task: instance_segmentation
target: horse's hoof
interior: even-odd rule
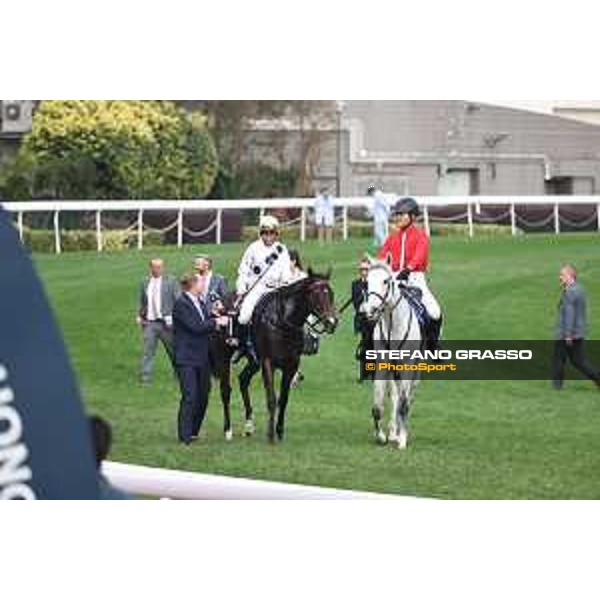
[[[400,450],[405,450],[408,446],[408,435],[406,434],[400,434],[398,437],[397,443],[399,451]]]
[[[254,435],[255,431],[255,426],[253,420],[247,420],[244,427],[244,435],[247,437]]]
[[[399,441],[399,437],[397,433],[393,431],[389,431],[391,432],[388,435],[388,442],[391,443],[395,443]]]
[[[228,443],[229,442],[233,440],[233,432],[230,428],[229,430],[225,431],[225,439]]]
[[[381,446],[383,446],[387,444],[388,440],[386,434],[382,431],[378,431],[375,436],[376,443]]]

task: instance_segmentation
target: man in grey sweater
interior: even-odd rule
[[[561,297],[555,331],[555,350],[552,371],[553,385],[556,390],[562,389],[564,380],[564,371],[567,358],[572,363],[574,367],[594,382],[600,389],[600,371],[589,363],[584,355],[584,342],[587,332],[587,303],[585,291],[577,281],[577,271],[572,265],[568,264],[561,268],[559,278],[564,291]]]
[[[178,284],[174,277],[164,273],[164,262],[159,258],[155,258],[149,262],[150,272],[141,284],[137,320],[142,329],[143,351],[140,368],[140,378],[142,383],[150,383],[152,376],[154,359],[159,339],[173,364],[173,320],[172,316],[174,303],[180,293]]]

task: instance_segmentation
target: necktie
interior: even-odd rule
[[[203,304],[203,302],[198,298],[196,302],[196,307],[200,315],[202,321],[206,320],[206,313]]]

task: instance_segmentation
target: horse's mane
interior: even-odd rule
[[[390,264],[389,265],[387,261],[378,259],[376,260],[371,260],[369,270],[382,269],[386,270],[390,275],[393,274],[393,271]]]
[[[301,279],[293,283],[277,289],[276,292],[285,297],[292,295],[299,292],[312,283],[316,281],[328,281],[330,277],[330,273],[323,274],[316,272],[309,268],[307,272],[307,277]]]

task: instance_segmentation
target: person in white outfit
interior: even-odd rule
[[[246,250],[239,265],[236,289],[239,307],[238,322],[240,326],[239,342],[240,346],[238,356],[234,356],[234,362],[239,360],[244,350],[251,351],[248,328],[250,322],[257,303],[266,293],[289,283],[292,279],[292,272],[288,250],[279,238],[279,223],[276,217],[268,215],[261,218],[259,226],[259,239],[252,243]]]
[[[320,245],[327,243],[332,243],[333,239],[333,232],[335,224],[335,210],[334,199],[328,192],[327,188],[323,188],[320,192],[315,201],[314,209],[315,211],[315,222],[318,233],[318,240]]]
[[[370,201],[367,207],[369,215],[374,221],[374,243],[378,249],[384,242],[388,235],[388,225],[391,212],[391,208],[383,192],[375,187],[370,187],[367,192]]]

